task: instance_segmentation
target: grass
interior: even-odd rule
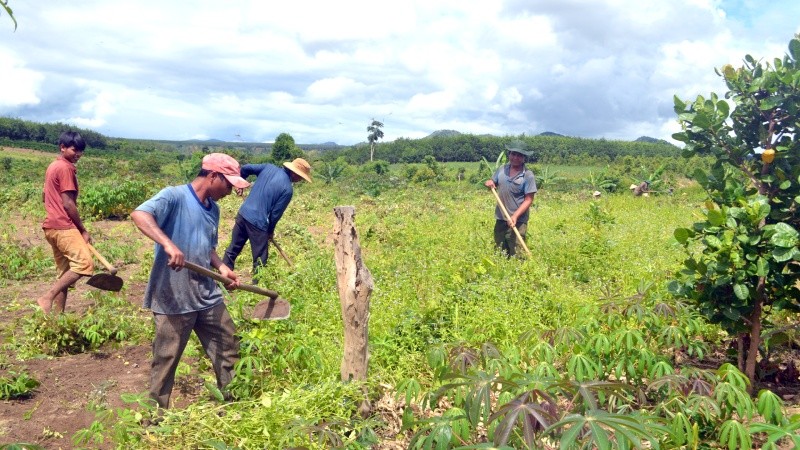
[[[342,321],[332,246],[333,207],[355,205],[355,222],[365,262],[374,279],[369,321],[370,361],[367,388],[373,398],[414,385],[417,392],[436,390],[441,384],[437,353],[462,348],[496,348],[501,354],[522,357],[521,337],[564,328],[600,329],[623,336],[626,326],[639,333],[647,332],[632,319],[617,324],[622,332],[602,322],[601,299],[634,297],[647,286],[650,297],[666,297],[665,284],[679,267],[684,255],[671,236],[674,228],[690,226],[704,196],[693,184],[668,196],[634,197],[628,192],[592,199],[587,193],[542,191],[537,194],[527,234],[532,258],[508,259],[496,251],[492,240],[494,197],[478,183],[450,182],[413,185],[386,177],[367,186],[357,176],[331,183],[296,184],[295,196],[276,231],[276,239],[296,265],[291,269],[274,250],[266,268],[258,275],[266,285],[293,303],[291,320],[276,322],[258,322],[247,318],[248,308],[262,299],[241,291],[230,305],[242,342],[241,360],[234,386],[239,401],[224,405],[202,400],[185,410],[171,411],[160,430],[142,430],[133,412],[117,411],[81,434],[86,440],[102,435],[127,448],[219,447],[217,442],[247,448],[278,448],[297,446],[324,448],[364,445],[386,426],[379,417],[364,421],[354,416],[361,392],[358,386],[338,383],[342,351]],[[104,231],[112,237],[100,251],[126,263],[141,261],[145,278],[151,244],[140,236],[127,219]],[[221,201],[220,251],[226,246],[241,199],[231,195]],[[590,361],[571,359],[573,350],[553,344],[552,364],[567,374],[567,361]],[[563,177],[578,180],[596,168],[549,167]],[[716,336],[714,329],[694,329],[693,340]],[[569,366],[570,374],[597,371],[589,364]],[[251,257],[247,246],[238,263],[246,273]],[[657,336],[634,335],[657,351]],[[31,215],[39,207],[23,201]],[[466,165],[467,176],[478,166]],[[200,354],[194,343],[187,352]],[[140,399],[130,398],[134,407]]]

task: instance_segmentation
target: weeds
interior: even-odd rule
[[[0,377],[0,399],[5,400],[31,397],[34,390],[41,384],[36,380],[30,377],[27,373],[23,372],[17,373],[13,372],[9,372],[8,376]]]

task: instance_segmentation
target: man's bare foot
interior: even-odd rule
[[[37,299],[37,303],[44,312],[46,314],[50,312],[52,305],[52,299],[49,299],[45,297],[39,297],[41,298]]]

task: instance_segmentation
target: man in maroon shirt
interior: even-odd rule
[[[46,238],[53,250],[56,265],[60,276],[49,291],[36,301],[45,313],[49,313],[53,309],[57,312],[63,312],[66,303],[68,288],[82,277],[92,275],[94,267],[91,253],[87,245],[91,239],[80,218],[76,202],[79,191],[75,165],[82,155],[86,146],[84,139],[75,131],[62,132],[59,138],[60,156],[50,164],[46,172],[43,194],[43,199],[46,212],[46,218],[42,225]]]

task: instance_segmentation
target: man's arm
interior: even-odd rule
[[[509,226],[516,226],[516,222],[520,216],[524,214],[528,210],[531,205],[533,201],[534,193],[530,193],[525,195],[524,199],[519,207],[511,217],[511,219],[508,223]]]
[[[82,236],[87,243],[91,243],[91,238],[88,232],[85,228],[80,217],[76,203],[77,195],[77,191],[66,191],[60,193],[62,204],[67,215],[75,225]]]
[[[178,268],[183,267],[185,259],[184,254],[164,232],[158,225],[153,214],[137,210],[132,212],[130,216],[134,223],[144,235],[151,239],[162,246],[169,257],[168,265],[173,268]]]

